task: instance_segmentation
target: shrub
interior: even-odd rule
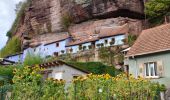
[[[5,57],[9,55],[14,54],[21,52],[21,42],[19,38],[18,37],[14,37],[8,41],[5,47],[3,47],[0,51],[0,57]]]
[[[20,65],[16,65],[14,66],[0,66],[0,86],[5,85],[7,83],[13,84],[12,83],[12,79],[14,75],[13,70],[17,68],[17,69],[22,67]]]
[[[23,63],[24,66],[31,66],[37,64],[41,64],[45,61],[43,57],[39,54],[35,54],[27,53],[26,57]]]
[[[24,67],[20,69],[15,70],[15,75],[13,79],[14,85],[13,84],[12,98],[10,99],[19,100],[28,100],[26,99],[35,100],[57,100],[55,99],[62,100],[92,100],[104,100],[106,99],[111,100],[115,99],[120,100],[126,99],[129,100],[133,99],[137,100],[141,99],[142,100],[147,100],[147,99],[151,100],[155,99],[159,84],[157,83],[153,83],[140,77],[137,78],[137,79],[130,75],[128,78],[126,74],[122,74],[115,76],[117,77],[112,77],[108,74],[98,75],[94,75],[90,74],[86,76],[81,76],[73,80],[68,87],[68,85],[62,80],[48,79],[44,81],[42,80],[43,76],[40,73],[45,70],[39,67],[40,66],[36,66],[34,67]],[[67,85],[67,89],[65,86]]]
[[[118,74],[122,72],[118,70],[116,70],[114,66],[109,66],[102,64],[104,63],[98,62],[66,62],[69,64],[74,66],[83,70],[85,70],[94,74],[108,74],[112,76],[116,76]]]
[[[107,74],[103,75],[94,75],[90,74],[85,77],[79,77],[72,82],[71,86],[68,91],[69,91],[68,96],[70,100],[82,99],[87,100],[91,99],[94,100],[106,100],[104,99],[111,100],[132,100],[130,99],[137,100],[152,100],[156,98],[157,94],[158,85],[157,83],[153,83],[140,77],[137,79],[136,79],[132,76],[131,75],[128,79],[126,75],[127,74],[122,74],[115,77],[111,77],[111,76]]]
[[[62,24],[65,30],[68,30],[68,27],[72,24],[72,20],[71,16],[67,13],[65,14],[63,14],[62,20]]]
[[[64,81],[55,80],[53,79],[43,80],[43,76],[41,74],[42,71],[44,71],[44,69],[39,67],[39,66],[30,67],[26,66],[28,67],[22,67],[24,68],[15,70],[15,75],[13,79],[14,84],[13,87],[12,95],[11,99],[14,100],[47,100],[57,100],[55,99],[63,100],[65,98],[64,93]]]

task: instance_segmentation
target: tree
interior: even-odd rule
[[[112,47],[102,47],[100,48],[99,49],[99,58],[101,58],[103,62],[109,64],[109,65],[113,65],[114,58],[115,54],[115,51],[110,48]]]
[[[152,0],[148,1],[145,5],[146,9],[145,12],[147,16],[148,16],[150,20],[158,21],[159,20],[160,22],[160,18],[161,19],[166,15],[170,13],[170,0]]]

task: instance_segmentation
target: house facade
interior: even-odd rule
[[[41,55],[43,57],[54,56],[58,56],[62,54],[65,54],[66,52],[66,47],[65,49],[66,44],[70,41],[69,35],[67,34],[60,34],[62,35],[58,35],[57,39],[56,37],[55,40],[44,41],[40,43],[39,42],[35,44],[31,44],[31,46],[27,48],[23,51],[23,57],[25,60],[26,55],[29,53],[37,55]]]
[[[121,33],[123,34],[113,36],[101,37],[97,42],[96,40],[95,46],[96,44],[96,48],[100,48],[102,46],[107,47],[112,46],[123,45],[124,44],[123,39],[125,39],[125,33]]]
[[[64,38],[66,39],[55,41],[50,43],[46,43],[44,46],[46,53],[46,55],[54,56],[58,56],[62,54],[66,54],[66,47],[65,47],[68,42],[69,42],[69,38]]]
[[[170,72],[169,74],[170,68],[170,28],[170,24],[166,24],[154,28],[148,29],[143,31],[135,43],[131,48],[127,54],[126,56],[125,65],[126,69],[128,70],[130,74],[134,75],[136,77],[141,76],[145,78],[151,79],[153,81],[158,82],[162,84],[165,84],[167,88],[170,88]],[[169,91],[170,93],[170,89],[168,89]]]
[[[7,60],[17,63],[21,63],[24,61],[23,57],[23,53],[17,53],[19,54],[10,55],[4,58]]]
[[[125,25],[114,28],[115,27],[108,27],[100,29],[99,33],[97,34],[87,32],[87,33],[85,32],[81,33],[77,33],[75,36],[76,39],[74,41],[70,42],[66,45],[68,51],[72,50],[71,51],[72,54],[76,53],[80,51],[93,49],[97,49],[101,47],[118,46],[119,44],[119,46],[124,44],[123,40],[126,38],[126,35],[128,31],[129,30],[127,25],[125,23]]]
[[[44,64],[42,64],[39,66],[47,69],[43,72],[44,78],[52,78],[60,80],[61,79],[66,81],[66,84],[72,83],[70,82],[75,78],[79,76],[84,76],[88,74],[89,72],[86,71],[78,68],[72,65],[70,65],[62,61],[53,61],[55,62],[51,62]]]

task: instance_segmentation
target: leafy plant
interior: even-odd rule
[[[45,61],[43,57],[39,54],[33,54],[28,52],[25,59],[23,63],[24,66],[31,66],[37,64],[41,64]]]
[[[132,76],[131,76],[128,78],[126,74],[122,74],[115,76],[117,77],[111,77],[109,74],[97,75],[90,74],[86,76],[81,76],[75,79],[74,80],[69,89],[68,96],[70,100],[82,99],[89,100],[87,99],[98,100],[106,100],[104,99],[113,100],[129,100],[133,99],[138,100],[140,99],[145,100],[150,99],[152,100],[156,98],[157,96],[157,91],[159,84],[155,83],[152,83],[151,81],[141,78],[142,77],[137,78],[137,79]]]
[[[12,95],[11,99],[16,100],[29,100],[27,99],[34,100],[57,100],[55,99],[64,100],[66,99],[71,100],[78,100],[76,99],[85,100],[97,100],[114,99],[122,100],[125,99],[129,100],[132,99],[139,100],[137,99],[147,100],[148,98],[152,100],[155,99],[157,91],[159,87],[159,83],[154,83],[148,80],[141,78],[142,77],[134,78],[131,74],[128,78],[126,74],[122,74],[115,76],[117,77],[113,77],[108,74],[97,75],[89,74],[86,76],[80,76],[74,79],[69,85],[70,86],[65,87],[66,85],[64,81],[62,80],[58,80],[52,79],[42,80],[43,76],[39,73],[46,70],[38,66],[30,67],[26,66],[28,67],[24,67],[21,69],[16,69],[15,71],[15,75],[13,79],[14,84],[13,87]]]
[[[101,60],[105,63],[110,64],[108,65],[113,65],[114,58],[115,54],[115,51],[110,48],[112,47],[101,47],[99,50],[99,56]]]
[[[161,22],[164,17],[164,16],[168,15],[168,14],[170,11],[170,1],[168,0],[152,0],[148,1],[145,5],[146,9],[145,12],[147,15],[150,21],[150,22],[155,23],[161,23]]]
[[[21,52],[21,42],[19,38],[17,37],[12,37],[7,43],[5,47],[3,47],[0,51],[0,57],[5,57],[9,55],[15,54]]]
[[[63,26],[65,30],[68,30],[68,28],[72,23],[72,18],[68,13],[64,13],[66,14],[63,14],[62,21]]]
[[[84,70],[88,71],[94,74],[107,74],[107,73],[111,75],[112,76],[118,75],[116,74],[122,72],[120,71],[115,69],[114,66],[109,66],[102,64],[104,63],[98,62],[76,62],[70,61],[72,62],[66,62],[69,64],[81,69]]]
[[[65,98],[64,93],[64,81],[61,81],[53,79],[48,79],[44,81],[41,72],[45,70],[46,69],[41,68],[38,66],[31,67],[27,66],[20,69],[16,69],[15,71],[15,75],[13,79],[14,84],[13,87],[12,95],[11,99],[14,100],[47,100],[54,100],[58,99],[63,100]]]

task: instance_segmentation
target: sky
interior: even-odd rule
[[[7,39],[6,34],[9,29],[10,29],[12,24],[15,19],[16,16],[15,11],[15,5],[21,1],[24,1],[22,0],[0,0],[0,50],[6,43]]]

